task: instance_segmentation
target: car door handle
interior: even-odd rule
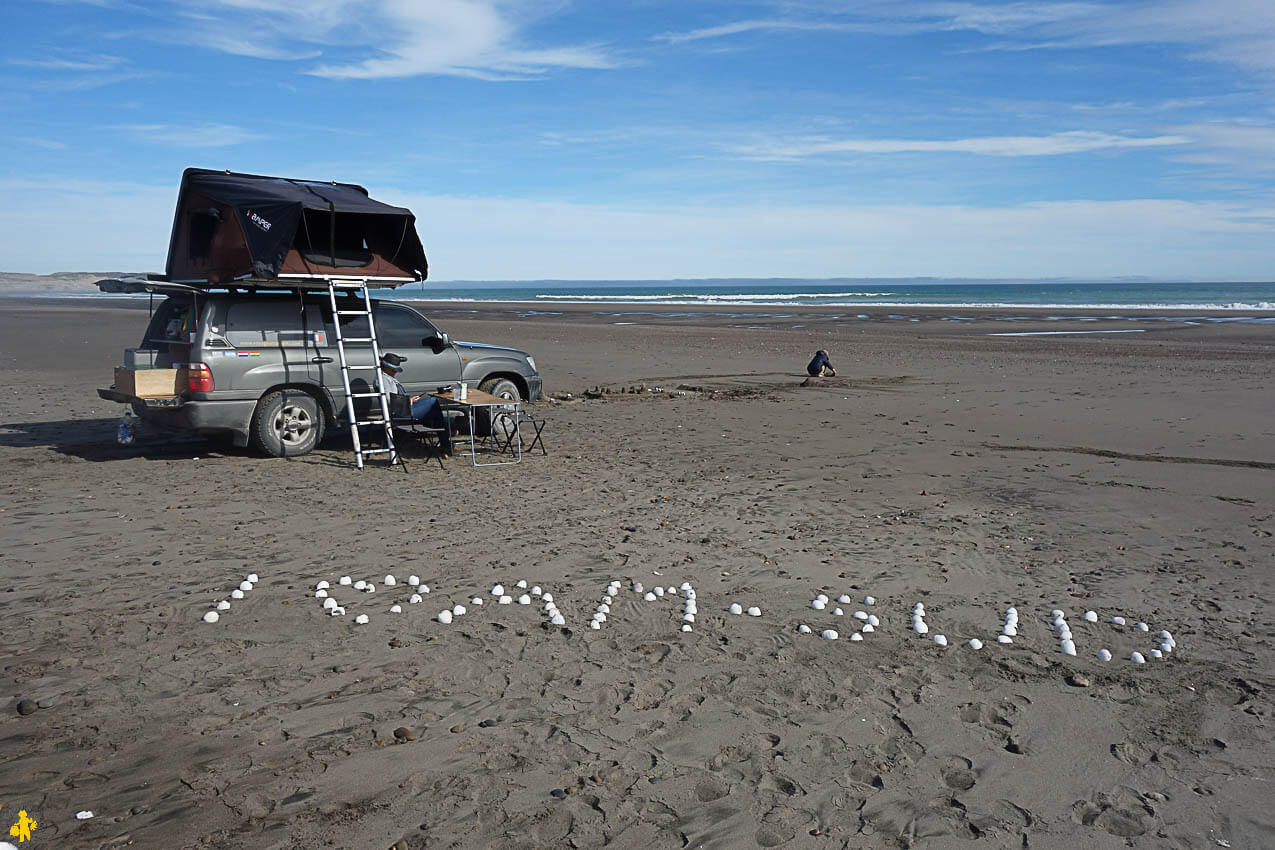
[[[333,362],[333,358],[329,357],[315,357],[310,361],[315,364],[320,364],[329,363]]]

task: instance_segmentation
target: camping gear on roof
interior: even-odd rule
[[[300,180],[190,168],[184,171],[171,235],[165,277],[171,282],[221,284],[244,280],[266,280],[332,276],[409,281],[427,278],[427,262],[411,211],[372,200],[365,188],[354,184]]]

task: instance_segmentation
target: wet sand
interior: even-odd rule
[[[197,438],[143,432],[131,448],[113,442],[120,408],[94,395],[143,328],[145,302],[0,300],[0,644],[7,702],[0,720],[0,804],[38,818],[37,839],[67,847],[143,846],[244,848],[497,847],[1259,847],[1275,845],[1271,716],[1275,502],[1275,325],[1103,318],[1078,311],[867,309],[868,320],[830,310],[733,309],[723,315],[608,308],[436,305],[428,312],[454,336],[533,351],[553,399],[538,404],[550,453],[514,467],[475,470],[461,460],[357,473],[339,437],[305,458],[272,461]],[[490,590],[522,579],[551,593],[567,624],[554,628],[540,605],[498,605]],[[378,582],[373,595],[335,586],[347,617],[326,617],[312,588],[345,575]],[[631,583],[696,588],[695,630],[681,633],[682,602],[632,593]],[[199,619],[251,572],[261,581],[213,625]],[[828,348],[841,376],[801,385],[813,349]],[[1062,655],[1049,613],[1064,610],[1078,655]],[[623,584],[599,630],[586,627],[611,579]],[[1162,628],[1177,641],[1167,660],[1127,661],[1157,645]],[[987,333],[1135,329],[1138,333],[1008,337]],[[1021,617],[1012,645],[994,642],[1010,605]],[[854,643],[855,610],[878,616],[881,626]],[[408,574],[431,586],[422,603],[409,605]],[[921,600],[930,635],[910,631],[912,607]],[[456,603],[469,609],[448,626],[432,618]],[[761,617],[727,614],[729,604],[761,607]]]

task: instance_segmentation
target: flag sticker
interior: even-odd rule
[[[259,357],[261,352],[257,351],[238,351],[236,353],[238,357]]]

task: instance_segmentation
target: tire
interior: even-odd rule
[[[517,383],[506,377],[493,377],[482,381],[479,386],[480,391],[516,402],[521,400],[521,395]],[[478,411],[475,426],[477,435],[484,437],[491,435],[492,431],[491,413],[493,409],[485,408]],[[502,438],[508,434],[500,434]]]
[[[266,395],[259,401],[253,416],[250,443],[254,449],[270,457],[294,457],[304,455],[313,450],[322,439],[325,427],[324,418],[318,403],[314,397],[300,390],[283,390]]]

